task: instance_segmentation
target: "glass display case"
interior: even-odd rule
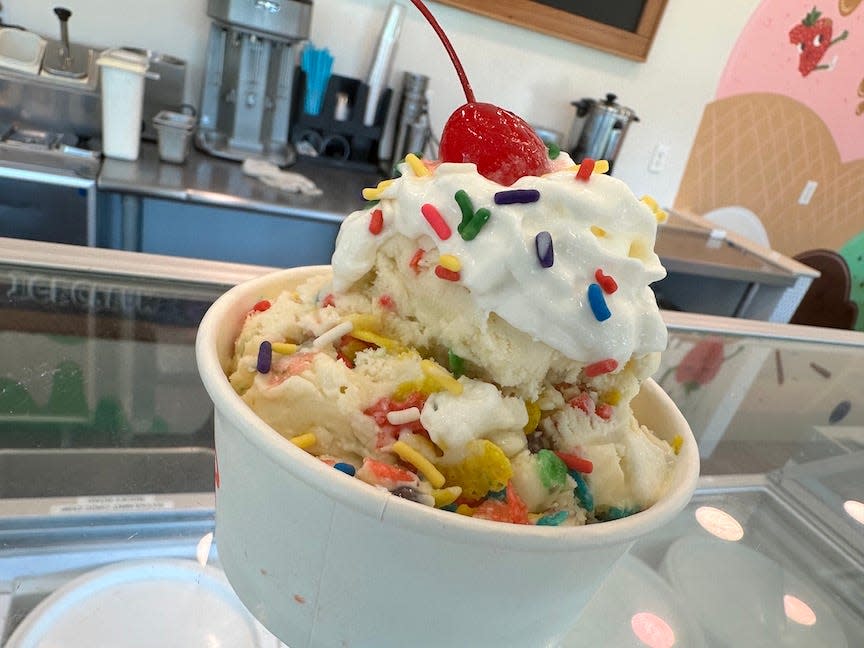
[[[281,646],[238,602],[220,569],[214,526],[212,406],[198,378],[194,356],[196,327],[211,302],[231,285],[273,269],[2,239],[0,243],[0,646],[91,646],[95,636],[150,634],[161,645],[189,645],[205,634],[213,646]],[[702,474],[696,495],[673,524],[639,541],[616,567],[575,623],[563,646],[864,646],[864,334],[678,313],[665,313],[671,340],[655,378],[684,412],[700,445]]]

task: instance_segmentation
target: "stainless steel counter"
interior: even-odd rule
[[[105,157],[97,183],[98,189],[140,198],[157,198],[275,214],[320,221],[339,222],[362,203],[361,191],[365,187],[374,186],[382,179],[377,173],[333,166],[302,158],[288,170],[304,175],[315,182],[323,193],[319,196],[308,196],[280,191],[244,174],[240,163],[207,155],[193,148],[184,165],[160,162],[156,144],[142,141],[138,160],[130,162]]]

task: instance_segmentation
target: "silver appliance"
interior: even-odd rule
[[[312,10],[312,0],[208,0],[207,14],[212,20],[209,36],[196,145],[207,153],[221,157],[240,160],[250,157],[262,157],[280,165],[292,164],[297,157],[288,136],[298,44],[308,37]]]
[[[598,100],[585,98],[571,103],[577,108],[568,140],[568,151],[575,162],[580,162],[586,158],[608,160],[611,172],[625,135],[631,123],[640,121],[634,111],[617,103],[617,96],[609,92],[604,99]]]

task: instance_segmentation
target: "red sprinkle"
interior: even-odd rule
[[[576,179],[581,180],[587,182],[590,178],[593,172],[595,164],[595,160],[589,158],[585,158],[580,164],[579,169],[576,175]]]
[[[595,273],[595,280],[601,287],[606,294],[611,294],[617,291],[618,287],[617,283],[614,278],[603,273],[602,269],[598,268]]]
[[[419,264],[426,252],[421,248],[417,249],[409,262],[409,266],[413,269],[415,273],[419,274],[420,271]]]
[[[555,453],[565,464],[570,469],[578,472],[587,474],[593,472],[593,463],[589,460],[583,458],[575,454],[555,451]]]
[[[453,271],[444,267],[440,265],[436,265],[435,270],[435,275],[442,279],[455,282],[459,281],[461,277],[459,271]]]
[[[596,415],[602,419],[607,420],[611,418],[613,412],[613,408],[610,404],[606,403],[599,403],[596,407]]]
[[[595,405],[588,392],[581,392],[579,395],[569,400],[568,403],[571,407],[577,408],[590,415],[595,412]]]
[[[262,312],[268,310],[271,306],[271,302],[265,299],[258,302],[252,307],[252,311]]]
[[[394,302],[392,298],[389,294],[384,294],[380,296],[378,301],[380,306],[386,309],[393,309],[394,305]]]
[[[615,371],[618,367],[618,363],[615,359],[609,358],[586,366],[584,370],[585,375],[590,378]]]
[[[370,216],[370,220],[368,228],[370,232],[374,235],[379,235],[383,228],[383,213],[380,209],[376,209],[371,212]]]
[[[438,237],[442,240],[446,240],[450,238],[452,232],[449,226],[435,206],[425,202],[421,208],[421,212]]]
[[[335,302],[334,297],[332,293],[328,293],[324,298],[322,301],[322,307],[333,306],[335,306]]]

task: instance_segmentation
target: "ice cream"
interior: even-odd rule
[[[577,525],[625,516],[649,507],[665,493],[677,450],[637,422],[629,406],[642,381],[654,372],[667,335],[650,284],[666,275],[653,249],[659,212],[652,200],[638,200],[624,183],[601,172],[602,162],[585,161],[577,167],[564,152],[548,162],[548,173],[520,178],[507,187],[481,176],[473,163],[425,163],[411,155],[399,167],[399,176],[363,193],[371,203],[345,218],[332,259],[332,271],[249,311],[236,344],[229,380],[246,403],[278,432],[323,461],[397,496],[480,518],[540,525]]]

